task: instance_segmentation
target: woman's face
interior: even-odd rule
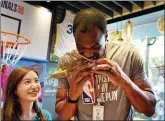
[[[28,101],[30,102],[37,101],[40,95],[41,86],[37,75],[34,71],[29,71],[23,78],[18,85],[16,90],[16,94],[21,102],[21,100],[24,101]]]

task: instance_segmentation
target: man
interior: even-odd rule
[[[104,16],[98,11],[94,9],[84,9],[77,14],[74,20],[73,25],[73,30],[77,49],[79,53],[87,58],[92,60],[96,60],[94,63],[85,65],[75,65],[76,69],[70,74],[73,75],[69,78],[63,78],[59,79],[59,88],[57,89],[55,110],[62,120],[68,120],[74,116],[79,120],[93,120],[94,107],[99,103],[103,107],[101,116],[103,116],[103,120],[131,120],[133,115],[132,105],[138,112],[140,112],[148,116],[152,116],[155,111],[155,105],[156,103],[154,94],[148,81],[145,75],[143,68],[144,65],[140,56],[137,52],[131,45],[125,44],[121,44],[110,42],[106,44],[107,37],[106,30],[106,20]],[[95,97],[101,100],[96,99],[96,103],[92,104],[86,104],[82,101],[82,97],[83,87],[85,83],[90,77],[91,73],[95,74],[94,75],[95,90],[100,90],[102,93],[96,93]],[[63,65],[63,58],[59,62],[59,66]],[[100,116],[100,112],[96,112],[99,114],[96,116]],[[100,117],[97,119],[101,119]],[[93,67],[90,69],[88,68]]]

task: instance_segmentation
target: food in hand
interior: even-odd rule
[[[69,74],[76,68],[76,66],[80,64],[80,63],[85,65],[86,64],[92,63],[93,61],[88,59],[88,58],[85,57],[81,55],[75,50],[71,51],[71,53],[66,53],[61,59],[59,63],[60,66],[59,67],[55,73],[56,74],[54,74],[48,78],[62,78],[70,76]]]

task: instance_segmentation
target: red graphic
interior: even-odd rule
[[[95,99],[94,92],[94,81],[93,74],[91,74],[91,78],[89,80],[91,84],[88,84],[88,86],[93,102],[95,100],[94,97]]]

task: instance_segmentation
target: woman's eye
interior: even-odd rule
[[[40,81],[37,79],[34,81],[38,83]]]
[[[25,81],[25,84],[29,84],[31,82],[29,81]]]

